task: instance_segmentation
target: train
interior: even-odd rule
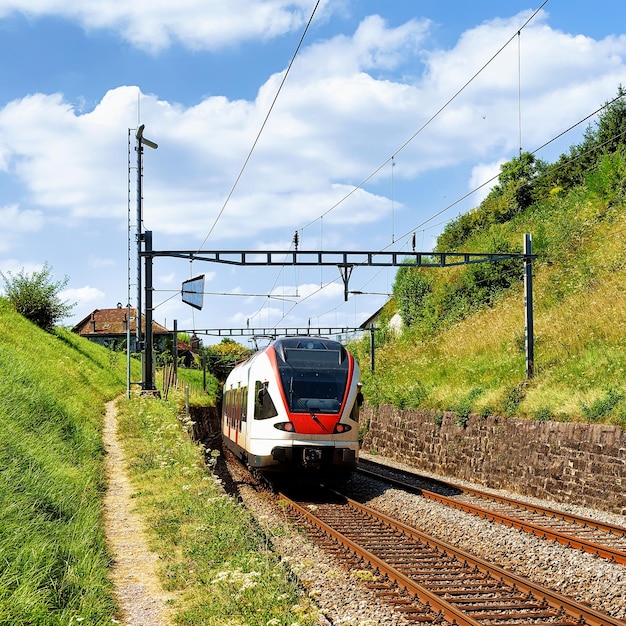
[[[359,449],[358,418],[362,399],[359,367],[353,356],[340,342],[323,337],[297,336],[276,338],[267,346],[233,368],[224,384],[222,400],[222,438],[225,446],[253,470],[274,481],[286,480],[307,483],[331,484],[345,482],[357,466]]]

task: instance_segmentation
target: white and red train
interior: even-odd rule
[[[341,343],[329,339],[305,336],[279,338],[247,360],[234,367],[224,385],[222,408],[222,434],[225,445],[247,465],[267,475],[325,482],[346,480],[356,467],[358,455],[359,371],[357,362]]]

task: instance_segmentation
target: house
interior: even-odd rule
[[[71,329],[73,332],[91,341],[115,350],[126,346],[128,330],[130,329],[130,346],[132,352],[136,352],[136,309],[124,307],[119,303],[115,309],[95,309]],[[153,333],[153,344],[155,352],[161,352],[167,349],[171,350],[172,342],[172,332],[159,324],[153,321],[152,325]],[[190,350],[189,346],[178,340],[179,352]],[[145,329],[145,316],[142,315],[143,328]]]
[[[369,330],[373,327],[377,327],[380,321],[382,315],[389,303],[387,302],[362,323],[358,328],[365,330]],[[387,329],[397,334],[401,332],[403,328],[403,321],[399,312],[395,312],[387,323]]]

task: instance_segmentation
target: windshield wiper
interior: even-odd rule
[[[310,414],[313,420],[321,426],[323,430],[327,431],[325,432],[330,432],[321,421],[313,411],[310,411]]]

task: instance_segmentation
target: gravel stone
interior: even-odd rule
[[[598,557],[497,524],[393,488],[382,489],[379,482],[355,475],[348,483],[349,495],[406,523],[462,549],[618,619],[626,620],[626,568]],[[251,510],[271,541],[274,550],[282,556],[283,563],[296,575],[309,597],[320,608],[319,626],[366,626],[384,624],[402,626],[410,624],[402,615],[383,603],[359,579],[358,570],[348,570],[346,566],[314,545],[306,537],[293,530],[286,516],[267,494],[257,490],[243,480],[237,490],[245,505]],[[626,517],[570,505],[560,506],[555,503],[509,494],[518,499],[609,522],[626,527]],[[393,467],[411,470],[409,466],[386,459],[360,454],[365,458],[388,464]],[[427,474],[432,478],[487,490],[482,486],[447,477]]]

